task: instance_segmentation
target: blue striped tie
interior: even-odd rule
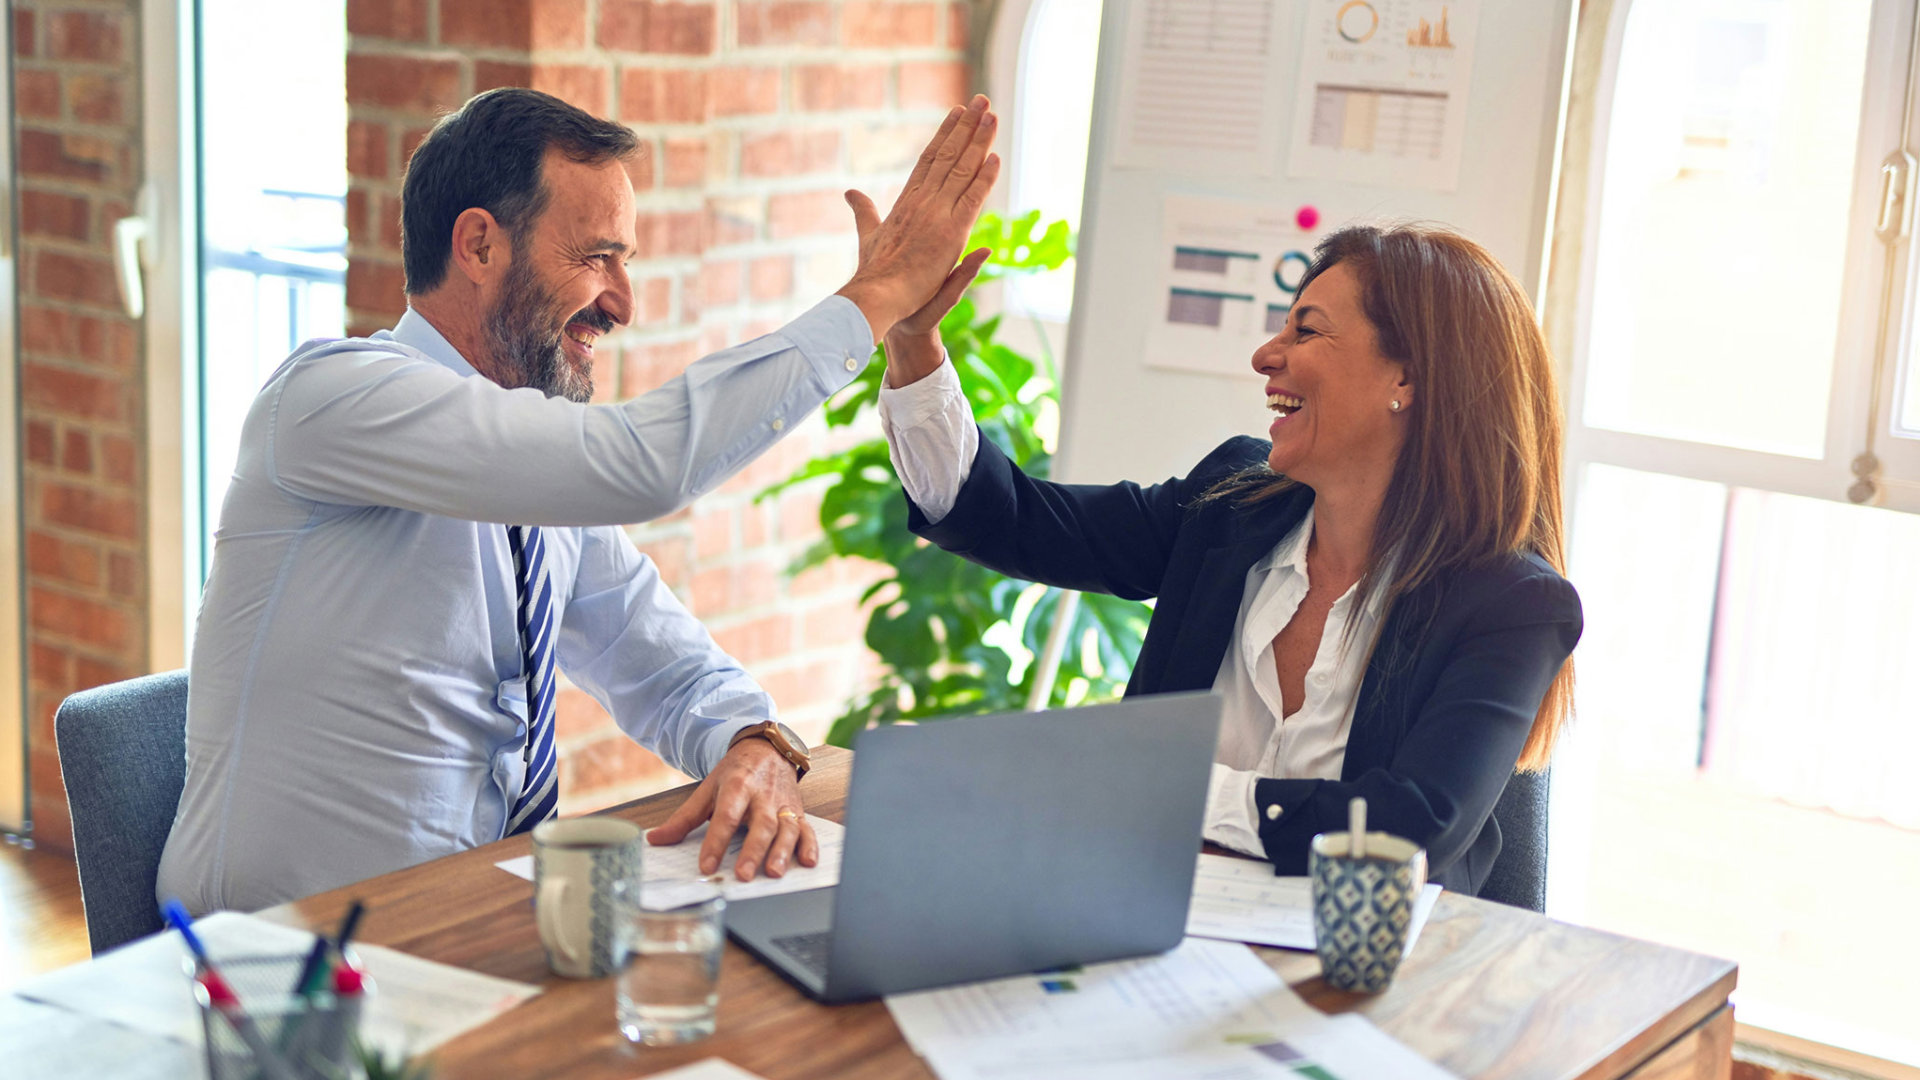
[[[524,755],[527,763],[522,791],[509,814],[506,836],[526,832],[555,815],[558,796],[553,675],[554,643],[551,583],[544,564],[544,541],[537,526],[508,526],[508,542],[514,558],[518,596],[518,624],[525,668],[528,674],[528,734]]]

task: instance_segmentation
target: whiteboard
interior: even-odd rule
[[[1457,178],[1448,190],[1289,174],[1296,117],[1312,113],[1299,99],[1303,48],[1326,28],[1328,0],[1269,0],[1261,13],[1272,36],[1260,133],[1245,145],[1264,160],[1264,168],[1225,167],[1223,155],[1199,152],[1156,163],[1128,150],[1126,124],[1144,83],[1128,65],[1128,50],[1140,27],[1174,12],[1212,9],[1205,0],[1105,0],[1074,297],[1062,377],[1060,445],[1052,475],[1068,482],[1156,481],[1184,474],[1212,448],[1236,432],[1264,437],[1270,418],[1249,350],[1238,346],[1181,369],[1149,364],[1147,347],[1168,316],[1167,241],[1162,218],[1169,201],[1244,199],[1285,217],[1297,207],[1315,207],[1325,228],[1356,222],[1409,219],[1447,224],[1490,249],[1540,301],[1575,0],[1467,0],[1454,10],[1476,17],[1471,74],[1461,99],[1465,122],[1457,141]],[[1342,3],[1341,13],[1389,7],[1402,0]]]

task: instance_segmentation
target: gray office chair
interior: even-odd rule
[[[1480,898],[1540,912],[1545,910],[1548,845],[1549,772],[1517,772],[1511,777],[1492,814],[1503,835],[1503,847],[1479,893]]]
[[[94,955],[162,929],[155,898],[158,867],[184,785],[188,672],[181,670],[133,679],[76,693],[64,700],[55,717],[56,739],[69,806],[85,916]]]

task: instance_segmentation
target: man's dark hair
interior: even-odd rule
[[[519,244],[521,227],[532,222],[544,209],[548,193],[540,171],[546,151],[555,147],[572,160],[593,166],[627,158],[639,150],[639,141],[629,128],[594,116],[546,93],[512,86],[483,92],[440,121],[421,143],[408,164],[403,185],[402,240],[407,294],[422,294],[440,286],[450,263],[453,228],[458,215],[470,208],[486,209]]]

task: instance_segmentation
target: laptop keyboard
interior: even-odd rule
[[[804,968],[824,979],[827,974],[832,930],[824,930],[772,938],[771,942],[800,964]]]

